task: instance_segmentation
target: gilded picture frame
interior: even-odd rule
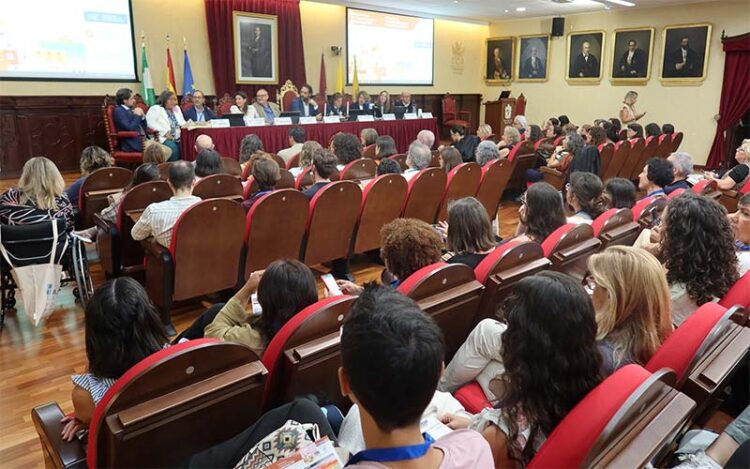
[[[606,41],[606,32],[603,30],[589,30],[585,31],[577,31],[568,33],[566,43],[566,65],[565,79],[570,84],[598,84],[602,79],[604,72],[604,61]],[[589,43],[589,60],[585,59],[583,52],[583,47],[585,43]]]
[[[708,23],[695,23],[691,24],[667,25],[662,32],[662,38],[659,80],[665,85],[696,85],[701,83],[706,79],[711,42],[712,24]],[[684,39],[687,47],[682,48]]]
[[[235,68],[235,81],[239,84],[278,84],[279,80],[278,75],[279,62],[278,57],[278,19],[276,15],[270,15],[233,11],[233,37]]]
[[[485,82],[489,85],[504,85],[513,81],[514,77],[514,67],[516,51],[515,48],[515,37],[510,36],[506,37],[493,37],[485,39],[485,47],[483,73]]]
[[[516,77],[519,82],[547,82],[549,78],[550,56],[550,34],[541,34],[539,35],[523,35],[518,37],[516,70],[517,74]],[[534,66],[532,63],[535,47],[537,53],[535,57],[539,58],[539,62],[544,61],[540,65]],[[540,48],[545,50],[539,53]]]
[[[612,38],[609,70],[610,82],[614,85],[644,85],[650,80],[653,57],[653,48],[655,33],[655,27],[638,27],[636,28],[629,28],[615,29],[612,34]],[[631,56],[630,44],[632,40],[634,46]]]

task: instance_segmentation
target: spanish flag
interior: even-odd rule
[[[175,78],[173,65],[170,50],[167,46],[167,89],[176,95],[177,95],[176,90]]]

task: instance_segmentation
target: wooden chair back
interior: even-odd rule
[[[668,200],[666,197],[652,197],[647,199],[643,199],[637,203],[633,208],[634,221],[638,223],[643,227],[650,227],[659,215],[660,216],[666,207]]]
[[[434,223],[436,214],[439,207],[445,190],[447,177],[445,172],[440,168],[428,168],[421,171],[410,179],[408,185],[407,197],[402,212],[402,216],[406,218],[415,218],[430,223]]]
[[[280,189],[267,194],[256,201],[247,213],[245,227],[245,236],[244,279],[246,280],[253,271],[264,269],[275,260],[287,258],[296,260],[299,256],[300,250],[304,236],[309,208],[308,199],[299,191],[292,189]]]
[[[649,137],[645,139],[644,147],[642,151],[641,151],[639,159],[630,175],[629,179],[634,180],[638,179],[639,175],[650,158],[654,157],[658,148],[659,144],[658,139],[653,137]]]
[[[376,147],[374,143],[363,148],[362,155],[363,158],[375,159],[376,157],[375,153]]]
[[[640,173],[644,165],[638,166],[641,161],[641,156],[645,147],[645,140],[641,138],[637,138],[628,142],[630,147],[627,159],[626,159],[621,168],[618,176],[631,180],[631,176],[635,170],[636,171],[636,175]]]
[[[301,172],[295,179],[295,188],[299,190],[303,190],[309,187],[313,184],[312,167],[313,166],[309,166],[305,168]]]
[[[552,262],[551,270],[565,273],[583,282],[588,270],[587,265],[588,258],[600,249],[601,241],[593,235],[592,226],[587,224],[566,224],[559,228],[548,237],[542,244],[545,255]]]
[[[243,188],[240,179],[227,174],[214,174],[201,179],[194,187],[192,194],[204,200],[219,198],[235,198],[240,201],[242,200]]]
[[[607,171],[612,161],[614,154],[614,145],[610,143],[599,145],[598,149],[600,156],[600,174],[603,175],[607,174]]]
[[[108,196],[122,191],[131,181],[133,177],[133,172],[127,169],[118,167],[109,167],[96,170],[87,176],[80,187],[78,204],[80,220],[84,228],[86,228],[94,226],[94,214],[99,212],[109,206]]]
[[[286,80],[283,86],[279,89],[278,93],[279,99],[279,103],[282,112],[290,110],[293,102],[299,95],[298,89],[291,80]]]
[[[373,159],[365,158],[360,158],[349,163],[342,169],[339,176],[340,180],[354,180],[354,181],[371,179],[375,177],[377,165]]]
[[[356,235],[353,240],[352,253],[361,253],[381,248],[380,230],[386,224],[399,217],[407,196],[407,183],[404,177],[397,174],[386,174],[373,179],[364,189],[357,224]]]
[[[613,177],[616,177],[620,175],[623,166],[628,159],[630,154],[630,143],[626,140],[618,141],[613,147],[611,162],[607,165],[606,170],[602,170],[603,175],[602,180],[605,181]]]
[[[517,143],[507,158],[514,163],[513,172],[507,185],[508,188],[520,189],[525,187],[525,176],[526,170],[533,168],[536,158],[536,154],[533,143],[527,140]]]
[[[596,218],[592,224],[594,236],[598,237],[602,244],[601,250],[605,249],[609,246],[620,245],[632,246],[640,233],[641,229],[640,224],[633,222],[633,215],[631,210],[626,208],[619,209],[613,208]]]
[[[657,148],[653,156],[660,158],[667,158],[671,153],[671,149],[673,145],[672,140],[672,135],[668,134],[663,134],[658,137],[658,143]]]
[[[471,268],[463,264],[448,264],[443,262],[427,266],[415,272],[399,285],[398,291],[416,301],[424,312],[433,317],[442,330],[445,338],[447,358],[450,358],[466,339],[474,324],[473,320],[477,313],[484,288],[481,283],[477,281]]]
[[[234,177],[241,178],[243,171],[237,159],[226,157],[222,157],[223,172]]]
[[[283,158],[281,158],[278,154],[274,153],[268,153],[270,154],[272,159],[276,162],[280,169],[281,168],[286,168],[286,163]]]
[[[482,168],[482,176],[475,196],[487,211],[490,222],[496,217],[499,207],[501,198],[507,184],[511,175],[513,163],[505,159],[501,159],[492,162],[486,165]]]
[[[683,139],[683,133],[681,132],[675,132],[677,133],[673,134],[672,140],[672,144],[670,149],[670,153],[676,152],[679,148]]]
[[[280,178],[275,187],[278,189],[295,188],[295,179],[291,172],[281,167],[280,172]]]
[[[286,168],[288,170],[294,167],[298,167],[301,153],[296,153],[286,162],[285,166],[282,166],[282,168]]]
[[[447,177],[446,187],[437,214],[436,221],[446,221],[448,217],[448,207],[450,203],[456,200],[467,197],[473,197],[477,193],[482,177],[482,169],[477,163],[471,162],[461,164],[451,170]]]
[[[406,163],[406,159],[407,155],[405,154],[398,154],[387,157],[390,159],[397,161],[402,171],[407,171],[408,167]]]
[[[157,165],[159,171],[160,179],[165,181],[168,179],[170,163],[169,162],[165,162]]]
[[[311,266],[337,259],[348,258],[350,245],[360,208],[362,195],[359,185],[351,181],[337,181],[329,184],[317,192],[310,202],[309,215],[307,219],[306,240],[300,257],[304,263]]]

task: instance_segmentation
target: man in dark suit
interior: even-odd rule
[[[543,79],[546,75],[546,67],[544,61],[537,56],[539,48],[532,46],[530,50],[531,55],[524,61],[521,70],[521,77],[528,79]]]
[[[668,77],[700,77],[702,73],[703,69],[702,57],[694,50],[689,45],[689,38],[683,37],[680,42],[680,47],[673,51],[667,58],[668,64],[663,76]]]
[[[194,90],[192,100],[193,106],[187,109],[183,114],[183,116],[186,121],[191,120],[195,122],[203,122],[208,121],[216,117],[212,110],[205,106],[205,97],[202,91],[198,90]]]
[[[594,77],[599,77],[600,72],[598,59],[594,55],[590,53],[590,43],[586,40],[582,45],[581,53],[575,57],[571,72],[571,77],[577,78]]]
[[[403,91],[401,94],[401,99],[396,101],[395,106],[397,107],[402,105],[405,109],[405,113],[417,113],[417,108],[415,103],[411,101],[411,94],[407,91]]]
[[[619,61],[616,71],[615,76],[623,78],[637,78],[646,76],[647,64],[647,60],[646,53],[641,49],[637,47],[637,42],[633,39],[628,40],[628,50],[624,52]]]
[[[313,90],[310,84],[303,84],[300,89],[300,96],[292,102],[290,111],[295,111],[300,113],[300,116],[315,116],[319,118],[323,118],[319,111],[319,107],[313,98],[312,100]]]
[[[259,25],[255,25],[254,30],[253,37],[250,44],[250,51],[252,74],[253,77],[272,77],[271,66],[271,48],[269,38],[262,34],[262,29]]]
[[[135,131],[144,134],[145,129],[144,125],[145,121],[145,116],[143,110],[139,108],[133,108],[135,104],[135,96],[132,90],[125,88],[121,88],[116,93],[116,105],[113,111],[113,123],[117,131]],[[143,144],[142,137],[118,138],[118,146],[120,150],[130,152],[143,152]]]

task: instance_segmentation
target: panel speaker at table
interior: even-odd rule
[[[278,84],[278,38],[277,17],[273,15],[265,15],[233,11],[233,16],[236,77],[236,82],[244,84]]]

